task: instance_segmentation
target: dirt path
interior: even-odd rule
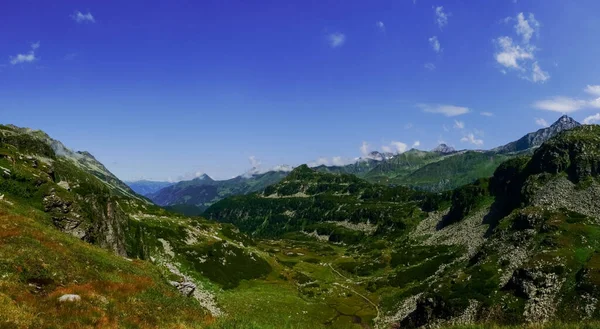
[[[380,318],[380,311],[378,305],[373,302],[368,298],[362,294],[351,288],[343,285],[336,282],[332,283],[337,286],[339,286],[348,290],[361,297],[375,308],[377,312],[377,317],[373,320],[375,321]],[[328,264],[332,271],[341,277],[353,283],[355,283],[355,282],[342,274],[334,268],[333,268],[331,264]]]

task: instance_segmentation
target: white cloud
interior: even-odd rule
[[[431,63],[427,63],[425,64],[424,65],[424,66],[427,70],[432,71],[434,71],[436,68],[435,64]]]
[[[95,19],[91,13],[89,12],[85,14],[79,11],[74,11],[76,12],[72,15],[71,16],[72,19],[79,23],[87,23],[85,22],[95,23]]]
[[[517,22],[515,26],[516,33],[521,36],[524,44],[529,44],[530,40],[534,33],[539,33],[540,23],[535,19],[534,14],[530,13],[527,20],[522,12],[517,15]]]
[[[421,145],[420,140],[419,142],[418,140],[414,142],[412,146],[414,148],[419,147]]]
[[[480,112],[480,115],[490,117],[494,115],[493,113],[489,112]]]
[[[250,163],[253,168],[259,168],[262,163],[253,155],[254,156],[250,156],[248,159]]]
[[[482,136],[484,136],[484,132],[483,130],[479,130],[475,128],[474,127],[473,131],[476,136],[484,137]]]
[[[520,64],[521,61],[532,59],[534,58],[533,49],[525,49],[518,45],[514,44],[512,38],[505,36],[495,39],[500,51],[495,54],[496,60],[497,62],[507,68],[523,70]]]
[[[550,77],[548,73],[549,72],[544,71],[539,67],[538,62],[534,62],[532,65],[532,81],[535,82],[543,82],[547,81]]]
[[[432,49],[437,53],[439,53],[444,50],[443,49],[442,50],[441,45],[437,37],[438,36],[433,36],[428,39],[428,40]]]
[[[382,145],[381,148],[382,152],[389,153],[399,153],[397,154],[403,153],[408,150],[408,145],[402,142],[397,141],[393,141],[388,144],[390,145]]]
[[[521,38],[520,43],[515,41],[509,36],[503,36],[493,39],[497,49],[494,55],[496,62],[502,66],[501,71],[504,74],[508,74],[507,70],[512,70],[518,72],[519,77],[536,83],[543,83],[550,79],[549,73],[541,68],[535,57],[535,53],[539,49],[531,42],[533,36],[539,34],[540,24],[532,13],[528,14],[527,19],[524,13],[519,13],[515,18],[509,17],[504,20],[505,24],[515,19],[516,23],[514,27],[516,35]]]
[[[454,126],[455,129],[464,129],[465,127],[465,125],[463,121],[461,121],[455,120],[454,123],[455,123]]]
[[[277,165],[270,169],[273,171],[280,171],[289,172],[293,170],[294,168],[294,167],[287,165]]]
[[[473,133],[470,133],[468,134],[462,138],[461,137],[461,142],[467,142],[473,144],[477,146],[482,146],[484,143],[482,139],[477,139]]]
[[[347,162],[344,161],[341,156],[337,156],[332,158],[332,164],[335,166],[342,166],[346,164]]]
[[[404,153],[407,149],[408,148],[407,144],[401,142],[393,141],[392,140],[391,144],[396,150],[397,153]]]
[[[540,126],[544,127],[548,127],[549,125],[545,119],[541,118],[535,118],[535,123]]]
[[[367,156],[369,154],[369,150],[370,146],[366,141],[363,141],[361,146],[360,147],[361,154],[364,156]]]
[[[11,58],[10,62],[13,66],[14,65],[22,63],[32,62],[36,60],[36,59],[35,55],[33,51],[28,52],[30,53],[24,54],[17,54],[16,56],[12,57]]]
[[[18,54],[15,56],[11,56],[10,59],[10,63],[13,65],[24,63],[29,63],[34,61],[38,59],[35,54],[35,51],[40,47],[40,43],[39,41],[31,44],[31,49],[28,53],[22,54]]]
[[[417,107],[421,108],[425,112],[433,113],[442,114],[448,117],[459,116],[470,112],[469,108],[451,105],[435,104],[432,105],[428,104],[417,104]]]
[[[376,22],[376,26],[380,31],[385,32],[386,30],[385,25],[382,21],[378,21]]]
[[[538,109],[562,113],[570,113],[587,108],[600,108],[600,98],[590,99],[587,100],[561,96],[557,96],[552,98],[538,101],[533,104],[533,107]],[[584,91],[595,96],[600,95],[600,86],[588,85]]]
[[[344,34],[337,32],[333,33],[332,33],[327,36],[329,44],[332,48],[335,48],[340,47],[344,44],[346,40],[346,36]]]
[[[354,163],[358,160],[356,159],[343,158],[340,156],[336,156],[331,158],[324,157],[320,157],[316,160],[308,163],[306,164],[310,167],[317,167],[322,165],[327,166],[344,166],[349,164]]]
[[[451,16],[451,13],[445,13],[444,10],[443,6],[439,6],[437,7],[433,7],[435,14],[436,18],[436,22],[439,28],[441,29],[448,24],[448,17]]]
[[[586,117],[583,121],[584,124],[594,124],[599,121],[600,121],[600,113],[597,113],[597,114],[590,116]]]
[[[329,166],[330,163],[328,159],[324,157],[320,157],[315,161],[309,163],[308,166],[311,167],[315,167],[323,165],[328,166]]]
[[[586,107],[586,101],[567,97],[562,97],[560,96],[545,100],[536,101],[533,106],[538,109],[562,113],[571,113]]]
[[[600,85],[587,85],[585,92],[595,96],[600,96]]]

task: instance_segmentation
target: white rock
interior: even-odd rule
[[[58,301],[61,302],[77,302],[81,300],[81,298],[79,295],[73,294],[65,294],[58,298]]]

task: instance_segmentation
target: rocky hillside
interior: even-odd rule
[[[148,200],[134,193],[100,164],[95,163],[92,156],[84,152],[73,152],[63,146],[56,148],[57,143],[42,132],[8,126],[0,126],[0,205],[10,214],[20,215],[19,221],[32,221],[48,228],[37,234],[40,239],[52,239],[45,234],[53,229],[123,257],[150,261],[167,273],[164,282],[172,281],[172,291],[177,292],[177,288],[185,290],[197,300],[196,307],[206,314],[220,315],[222,311],[214,298],[215,290],[235,287],[243,280],[263,277],[271,271],[271,266],[252,249],[247,248],[243,245],[248,240],[230,228],[200,220],[171,214],[155,206]],[[33,280],[45,280],[49,273],[43,266],[29,273]],[[24,255],[19,261],[25,262],[36,253]],[[7,244],[19,241],[7,240]],[[55,257],[59,255],[45,255]]]
[[[481,179],[452,191],[450,195],[418,193],[407,190],[387,190],[352,177],[316,173],[306,167],[299,168],[285,180],[262,193],[224,200],[210,208],[207,213],[211,218],[239,224],[242,229],[256,235],[299,239],[303,236],[347,245],[348,260],[332,266],[353,281],[361,281],[370,297],[377,299],[379,316],[372,321],[380,327],[390,326],[403,328],[432,327],[484,322],[502,325],[514,325],[555,321],[571,322],[592,321],[600,318],[598,282],[600,245],[600,209],[597,205],[600,192],[600,126],[582,126],[558,134],[529,155],[514,157],[500,164],[492,177]],[[353,241],[348,231],[340,235],[334,228],[340,226],[361,237]],[[322,224],[333,225],[324,230]]]
[[[290,232],[309,234],[327,238],[330,242],[357,242],[373,233],[382,234],[401,234],[406,228],[414,225],[424,217],[425,213],[418,207],[425,202],[427,194],[416,192],[403,187],[392,188],[381,185],[371,184],[352,175],[339,175],[319,172],[303,165],[293,170],[282,182],[268,187],[262,192],[244,196],[232,197],[219,202],[208,209],[204,215],[217,221],[231,223],[250,234],[263,237],[280,237],[284,234]]]

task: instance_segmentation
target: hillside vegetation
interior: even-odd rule
[[[285,181],[268,189],[264,193],[234,198],[218,203],[206,212],[210,218],[239,224],[241,229],[257,236],[264,235],[263,228],[278,227],[283,229],[267,231],[280,237],[291,237],[291,231],[327,241],[339,241],[334,227],[311,234],[313,227],[307,223],[343,224],[346,229],[361,235],[360,239],[343,241],[353,253],[348,263],[337,264],[339,270],[361,279],[368,292],[379,296],[380,323],[394,323],[401,327],[418,327],[436,324],[464,324],[481,322],[517,326],[522,324],[558,321],[575,323],[599,318],[597,282],[600,227],[600,208],[597,203],[600,187],[598,176],[600,172],[600,126],[583,126],[562,133],[545,143],[530,156],[525,155],[503,162],[490,178],[483,178],[454,190],[450,195],[418,193],[408,190],[394,194],[393,190],[371,185],[351,177],[316,173],[305,167],[292,173]],[[387,210],[374,217],[348,216],[372,208]],[[327,207],[316,207],[323,198],[334,204]],[[347,207],[354,207],[350,213],[340,212]],[[403,215],[393,212],[404,209]]]

